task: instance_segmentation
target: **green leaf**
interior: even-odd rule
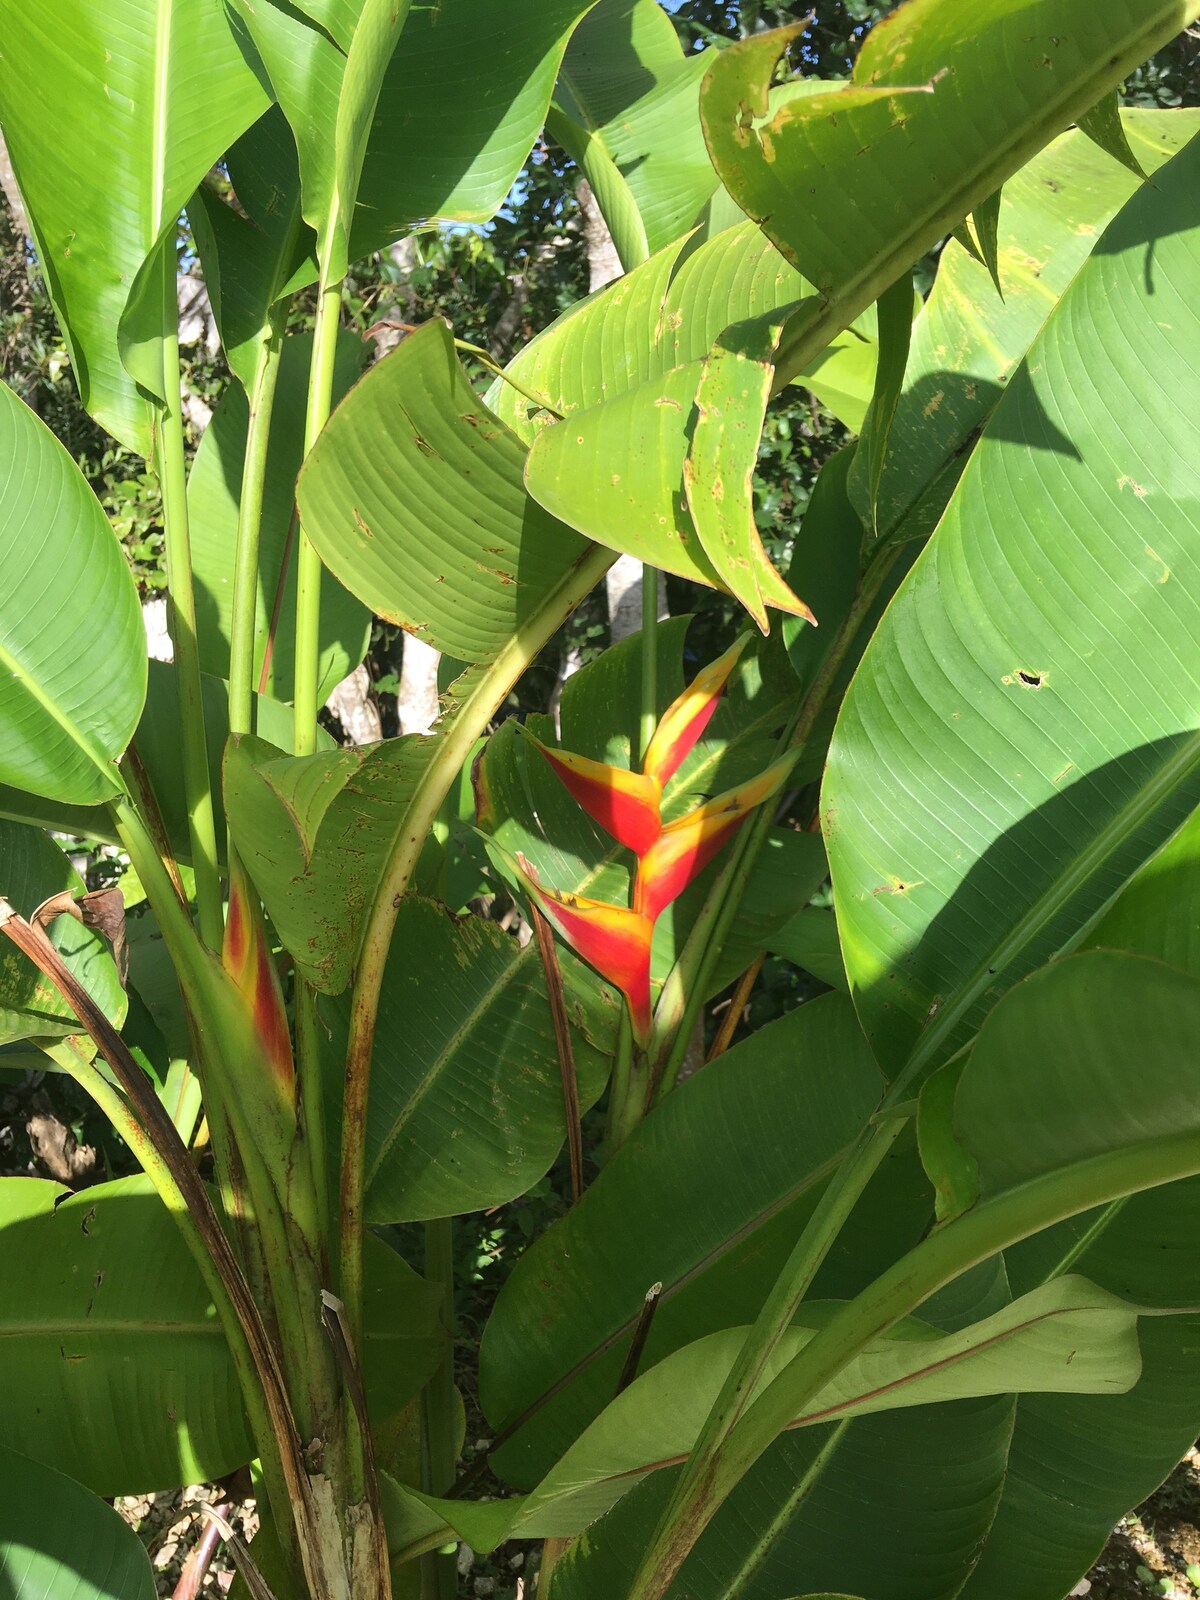
[[[0,1311],[7,1380],[0,1395],[0,1422],[6,1442],[52,1467],[66,1466],[98,1494],[136,1493],[218,1478],[248,1460],[254,1448],[243,1414],[235,1371],[206,1289],[173,1219],[141,1176],[99,1185],[75,1195],[47,1180],[0,1179],[0,1270],[10,1290]],[[365,1374],[379,1419],[399,1409],[429,1377],[440,1358],[436,1294],[385,1245],[369,1240]]]
[[[699,81],[709,64],[703,55],[685,55],[671,19],[656,0],[602,0],[580,22],[568,48],[557,85],[558,114],[549,127],[590,179],[626,270],[677,238],[693,224],[719,183],[708,156],[699,119]],[[619,199],[627,199],[632,213],[626,225]]]
[[[371,370],[337,410],[307,458],[297,494],[304,527],[328,567],[367,606],[463,662],[492,660],[514,637],[589,547],[530,500],[522,481],[525,448],[476,396],[458,362],[449,328],[440,320],[426,324]]]
[[[505,371],[552,410],[573,421],[575,415],[644,385],[653,385],[651,399],[674,367],[702,360],[728,324],[756,317],[796,301],[808,287],[750,223],[726,230],[689,252],[686,238],[675,241],[618,281],[567,311],[514,358]],[[528,444],[550,420],[511,385],[498,380],[486,397],[497,413]]]
[[[94,495],[62,445],[7,386],[0,384],[0,568],[5,572],[0,627],[0,782],[56,801],[87,805],[120,794],[122,783],[113,763],[124,752],[141,712],[146,680],[145,636],[135,587],[119,546]],[[63,572],[72,575],[69,585],[58,581]]]
[[[1084,946],[1101,949],[1119,949],[1152,956],[1200,977],[1200,922],[1196,910],[1200,888],[1200,811],[1193,812],[1176,834],[1136,873],[1099,922],[1088,932]]]
[[[178,723],[178,698],[174,664],[150,662],[146,700],[134,742],[161,813],[168,841],[177,861],[190,864],[190,847]],[[219,792],[223,751],[228,737],[228,685],[224,680],[204,674],[201,681],[210,776],[214,792]],[[268,697],[255,695],[253,702],[255,721],[264,739],[283,747],[292,745],[292,708]],[[225,840],[225,818],[217,808],[218,852],[224,860]],[[333,748],[333,738],[323,729],[318,729],[318,752]]]
[[[832,910],[809,908],[799,912],[768,937],[767,947],[770,952],[782,956],[832,988],[846,990],[848,986],[838,936],[836,918]]]
[[[894,1600],[919,1594],[923,1600],[951,1600],[970,1569],[991,1520],[1011,1429],[1010,1400],[962,1401],[860,1419],[847,1427],[832,1425],[797,1430],[779,1439],[717,1514],[670,1592],[673,1600],[768,1600],[812,1585],[850,1587],[854,1593]],[[603,1600],[627,1590],[677,1479],[677,1469],[654,1473],[569,1549],[555,1569],[556,1600]]]
[[[237,9],[262,59],[276,98],[293,131],[299,156],[303,216],[316,233],[322,286],[340,283],[349,264],[350,236],[368,137],[386,70],[405,24],[411,0],[343,0],[338,6],[313,9],[306,15],[276,0],[235,0]]]
[[[771,114],[766,94],[773,69],[797,28],[755,35],[716,55],[701,88],[701,115],[714,164],[726,187],[819,292],[808,319],[798,324],[781,359],[785,372],[823,345],[1035,153],[1197,14],[1194,0],[1115,0],[1099,19],[1089,0],[1047,0],[1015,11],[1007,0],[982,0],[966,13],[957,0],[918,0],[868,35],[847,85],[792,100]],[[1003,63],[1003,93],[997,93],[999,63]]]
[[[215,319],[230,367],[248,393],[252,390],[264,347],[272,307],[286,293],[317,277],[313,235],[300,218],[300,186],[296,148],[288,124],[278,106],[272,106],[227,152],[225,163],[238,206],[226,202],[207,184],[201,184],[188,211]],[[299,404],[285,383],[278,400]],[[284,347],[284,360],[292,343],[290,339]]]
[[[824,813],[843,951],[864,1026],[890,1070],[915,1051],[922,1066],[946,1058],[1012,981],[1073,939],[1200,800],[1200,695],[1190,666],[1200,569],[1192,558],[1200,489],[1186,430],[1195,395],[1200,237],[1191,204],[1200,151],[1194,142],[1124,207],[1063,299],[995,412],[942,521],[872,638],[841,712],[825,782]],[[1147,278],[1148,240],[1154,240],[1154,272]]]
[[[682,469],[688,509],[703,551],[724,588],[740,601],[764,633],[768,631],[767,604],[811,620],[813,615],[803,600],[796,597],[774,568],[762,544],[753,512],[753,485],[759,444],[774,371],[774,357],[785,320],[780,312],[726,328],[706,358],[694,391],[695,420]]]
[[[147,1552],[134,1530],[113,1509],[70,1478],[0,1444],[0,1591],[13,1600],[155,1600],[154,1578]]]
[[[629,1138],[575,1207],[525,1252],[499,1296],[481,1344],[481,1404],[504,1442],[492,1458],[498,1471],[521,1486],[537,1482],[611,1399],[647,1288],[663,1283],[646,1349],[644,1366],[688,1342],[753,1315],[831,1172],[878,1102],[879,1080],[846,1000],[831,996],[806,1005],[761,1031],[679,1086]],[[849,1262],[835,1261],[820,1280],[818,1293],[845,1292]],[[870,1272],[880,1245],[863,1240],[862,1271]]]
[[[1004,185],[998,222],[998,258],[1005,298],[998,298],[984,268],[954,242],[943,249],[933,289],[913,328],[911,350],[881,485],[878,516],[880,535],[901,538],[924,537],[933,525],[919,511],[928,489],[970,444],[1001,397],[1026,351],[1095,245],[1099,233],[1138,188],[1131,178],[1077,131],[1056,140]],[[1200,129],[1200,110],[1164,111],[1125,110],[1123,122],[1147,169],[1156,170]]]
[[[872,399],[864,424],[859,448],[855,453],[849,481],[849,491],[870,533],[878,535],[878,496],[889,447],[891,432],[904,382],[911,340],[914,309],[914,295],[910,276],[903,274],[883,294],[877,303],[878,331],[878,360]]]
[[[330,751],[307,757],[290,757],[265,741],[247,736],[235,737],[227,747],[224,765],[224,789],[227,812],[239,854],[264,901],[279,936],[307,981],[323,992],[338,993],[348,985],[353,974],[370,896],[386,863],[398,825],[440,741],[435,737],[412,735],[373,746]]]
[[[818,476],[796,540],[788,576],[791,586],[807,596],[817,619],[818,627],[802,619],[785,617],[781,630],[791,663],[805,692],[811,687],[849,613],[858,592],[864,531],[862,521],[849,496],[849,480],[858,446],[853,445],[837,452],[824,464]]]
[[[41,831],[0,820],[0,894],[27,920],[48,899],[65,890],[81,896],[86,887],[64,852]],[[9,939],[0,944],[0,1043],[29,1038],[60,1037],[81,1031],[77,1017],[52,984]],[[46,930],[68,969],[118,1028],[125,1017],[126,998],[110,949],[99,933],[65,912],[52,920]]]
[[[151,453],[151,415],[138,385],[158,394],[163,376],[156,343],[167,319],[174,326],[174,232],[177,216],[207,172],[267,106],[267,97],[244,57],[221,0],[63,0],[51,10],[4,0],[0,12],[4,49],[0,64],[0,119],[31,222],[40,261],[66,339],[85,408],[123,443],[143,456]]]
[[[1200,1319],[1193,1314],[1144,1321],[1140,1329],[1142,1376],[1130,1392],[1095,1402],[1078,1397],[1022,1396],[1018,1402],[1014,1435],[1000,1504],[979,1564],[963,1592],[964,1600],[995,1600],[1020,1592],[1024,1600],[1060,1600],[1093,1563],[1120,1517],[1150,1495],[1190,1446],[1200,1417],[1200,1374],[1194,1359]],[[1197,1305],[1200,1287],[1194,1242],[1200,1219],[1200,1181],[1191,1178],[1072,1219],[1005,1251],[1010,1278],[1018,1291],[1050,1279],[1067,1264],[1121,1295],[1175,1305]]]
[[[53,1182],[27,1179],[0,1179],[0,1261],[9,1291],[0,1315],[7,1375],[0,1406],[5,1441],[51,1466],[67,1468],[98,1494],[133,1493],[215,1478],[243,1463],[253,1452],[222,1330],[204,1285],[169,1213],[141,1177],[104,1184],[74,1195]],[[114,1419],[108,1428],[95,1425],[104,1417]]]
[[[1139,1376],[1138,1309],[1074,1274],[1060,1277],[960,1331],[944,1334],[909,1320],[863,1350],[791,1420],[793,1428],[927,1404],[1019,1392],[1119,1394],[1131,1388]],[[598,1519],[645,1475],[677,1463],[689,1453],[745,1338],[746,1329],[729,1327],[667,1355],[618,1395],[574,1443],[527,1498],[480,1507],[453,1500],[436,1501],[436,1510],[477,1549],[510,1537],[570,1537]],[[766,1366],[750,1401],[808,1344],[831,1307],[806,1302],[800,1315],[809,1325],[789,1329]]]
[[[544,124],[553,86],[572,30],[595,0],[512,0],[502,8],[481,10],[477,0],[439,0],[439,4],[414,7],[384,79],[364,163],[351,254],[356,259],[382,246],[412,222],[436,217],[451,221],[488,221],[502,205]]]
[[[501,1204],[527,1191],[544,1175],[561,1149],[565,1135],[561,1070],[540,957],[534,941],[522,949],[513,936],[478,918],[455,919],[433,902],[408,897],[400,909],[381,998],[366,1141],[366,1216],[376,1223],[432,1219]],[[586,1111],[599,1097],[606,1081],[619,1011],[618,1001],[564,951],[559,958],[569,971],[575,1065],[581,1109]]]
[[[268,644],[273,639],[265,686],[267,694],[290,700],[293,686],[296,575],[295,482],[303,457],[305,401],[312,337],[306,334],[289,337],[283,346],[272,420],[261,529],[255,633],[254,682],[259,684]],[[220,678],[228,677],[237,524],[249,413],[248,397],[240,386],[230,386],[224,393],[197,452],[187,484],[202,670]],[[319,692],[321,700],[365,657],[371,627],[368,612],[328,573],[322,574]],[[339,337],[333,381],[334,400],[344,396],[362,372],[367,352],[361,341],[346,331]]]

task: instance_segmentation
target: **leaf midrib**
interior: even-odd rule
[[[115,767],[100,757],[74,721],[63,713],[55,701],[49,698],[32,675],[31,676],[0,638],[0,670],[23,688],[30,697],[67,736],[75,747],[84,754],[92,765],[103,777],[110,794],[120,794],[121,784]]]

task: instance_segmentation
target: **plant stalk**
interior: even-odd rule
[[[316,747],[319,684],[320,616],[322,564],[318,553],[301,526],[298,543],[295,648],[294,719],[294,754],[311,755]],[[319,299],[310,372],[305,434],[305,455],[312,449],[331,412],[335,358],[341,305],[341,282],[323,288]]]
[[[205,733],[195,598],[192,571],[177,332],[173,325],[162,340],[163,393],[168,397],[159,411],[156,426],[156,464],[163,502],[169,617],[180,711],[183,776],[201,938],[210,950],[220,949],[224,923],[213,804]]]
[[[642,576],[641,683],[641,704],[639,728],[639,762],[644,761],[655,730],[657,719],[657,650],[658,628],[658,570],[644,562]]]
[[[656,1012],[654,1036],[650,1051],[652,1066],[649,1094],[656,1100],[675,1086],[696,1021],[706,998],[720,952],[735,919],[756,858],[768,834],[773,817],[769,809],[760,809],[743,827],[726,864],[710,892],[682,952],[663,989]],[[782,739],[785,749],[801,749],[810,737],[865,620],[899,554],[900,545],[882,548],[865,572],[855,601]]]
[[[230,641],[229,694],[229,725],[231,734],[252,733],[255,641],[259,578],[259,558],[262,514],[273,408],[281,359],[287,302],[273,308],[268,335],[262,347],[249,398],[249,418],[239,504]]]
[[[422,1395],[422,1475],[426,1492],[443,1496],[454,1482],[457,1460],[455,1433],[456,1417],[453,1348],[454,1308],[453,1218],[440,1218],[425,1223],[425,1280],[442,1288],[440,1321],[444,1344],[444,1356]],[[422,1555],[421,1600],[455,1600],[457,1588],[456,1543],[447,1543]]]

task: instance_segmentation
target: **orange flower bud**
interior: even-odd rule
[[[254,888],[240,863],[235,860],[231,870],[229,905],[222,952],[222,964],[238,988],[249,1011],[264,1059],[281,1088],[291,1097],[294,1083],[294,1066],[288,1021],[279,979],[267,938],[264,920]]]

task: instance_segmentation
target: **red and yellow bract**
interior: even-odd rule
[[[524,856],[516,857],[516,867],[531,897],[566,942],[626,996],[636,1042],[643,1048],[649,1043],[652,1021],[650,977],[651,946],[656,919],[703,870],[754,809],[777,791],[794,762],[792,754],[781,758],[756,777],[664,826],[661,815],[663,788],[702,735],[747,641],[748,634],[698,675],[690,686],[667,708],[648,747],[642,774],[554,748],[528,735],[579,805],[615,838],[639,857],[630,908],[547,888]]]

